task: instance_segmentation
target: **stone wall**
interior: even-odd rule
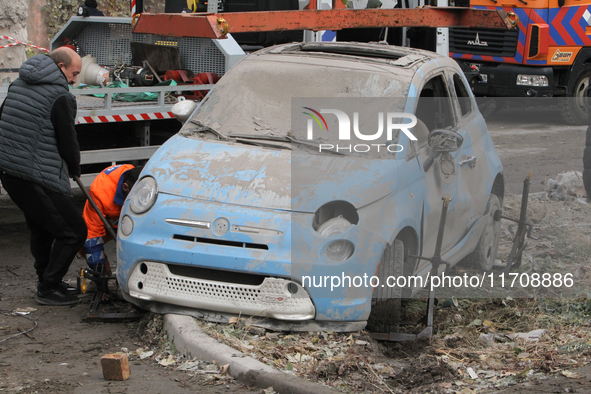
[[[27,24],[28,8],[26,0],[0,0],[0,36],[9,36],[26,43],[28,38],[26,28]],[[25,48],[21,45],[0,49],[0,68],[18,68],[26,59]],[[0,72],[0,80],[4,80],[4,78],[9,78],[13,81],[17,75],[16,73],[4,73]],[[12,43],[12,41],[0,40],[0,46]]]
[[[83,4],[84,0],[0,0],[0,36],[8,36],[45,48],[49,48],[51,38],[75,12],[74,8],[76,4]],[[0,68],[18,68],[25,61],[27,56],[24,46],[20,45],[15,47],[0,49]],[[103,11],[106,16],[130,16],[130,0],[97,0],[99,10]],[[157,13],[164,13],[165,0],[144,0],[144,12]],[[12,80],[17,77],[17,73],[0,73],[0,79],[8,77]],[[29,50],[29,56],[44,52],[36,50]],[[11,43],[5,40],[0,40],[0,46]]]

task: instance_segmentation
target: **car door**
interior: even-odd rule
[[[421,236],[421,252],[423,256],[429,257],[433,256],[440,222],[443,199],[448,194],[451,199],[449,205],[442,246],[442,252],[447,251],[457,244],[464,234],[465,223],[470,214],[465,211],[470,199],[462,193],[462,181],[459,166],[460,158],[464,155],[463,146],[455,152],[443,153],[436,157],[432,166],[425,171],[425,164],[429,156],[428,135],[435,130],[442,129],[454,131],[464,135],[466,130],[458,120],[458,116],[446,72],[441,70],[432,74],[426,79],[419,92],[415,113],[418,120],[417,129],[426,131],[417,131],[418,153],[417,159],[424,172],[423,206]],[[423,260],[419,263],[418,271],[426,269],[430,262]]]
[[[456,231],[465,234],[470,230],[472,226],[484,213],[486,208],[488,193],[486,189],[487,182],[486,178],[490,178],[490,172],[488,168],[487,159],[482,142],[482,134],[486,127],[483,120],[475,109],[476,108],[463,77],[456,70],[448,70],[448,81],[452,87],[452,101],[459,119],[456,131],[460,133],[464,140],[460,150],[461,154],[457,155],[460,185],[460,196],[466,209],[463,215],[463,221]]]

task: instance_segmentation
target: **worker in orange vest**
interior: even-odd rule
[[[123,203],[139,176],[141,169],[128,164],[108,167],[97,176],[90,186],[90,195],[105,218],[110,222],[113,227],[117,227]],[[107,257],[104,252],[104,244],[113,239],[107,232],[103,223],[98,215],[87,200],[82,214],[88,229],[87,239],[83,247],[83,251],[89,267],[94,270],[100,270],[104,268],[107,275],[111,275],[110,265]]]

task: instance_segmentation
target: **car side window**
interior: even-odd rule
[[[466,115],[472,111],[472,105],[470,95],[462,79],[458,74],[453,74],[453,82],[457,98],[458,98],[460,108],[462,117]]]
[[[443,75],[437,75],[429,80],[423,87],[420,94],[415,113],[417,120],[417,125],[413,130],[418,140],[419,146],[426,142],[429,133],[436,129],[444,129],[454,126],[454,120],[451,99],[447,90]]]

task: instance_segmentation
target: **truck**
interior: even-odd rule
[[[267,45],[302,38],[302,31],[339,30],[347,27],[354,29],[375,26],[398,28],[402,26],[422,26],[434,30],[439,26],[469,26],[510,27],[502,11],[492,19],[490,14],[475,10],[445,9],[375,9],[349,10],[340,0],[332,2],[331,9],[319,10],[315,0],[311,0],[306,10],[292,10],[300,7],[293,0],[287,4],[279,2],[261,8],[284,9],[285,10],[251,12],[262,5],[257,3],[247,7],[230,1],[224,3],[223,7],[231,12],[217,13],[219,2],[209,1],[210,12],[197,14],[139,14],[132,18],[73,16],[51,41],[50,50],[69,44],[82,56],[92,55],[99,66],[113,68],[133,65],[133,43],[178,49],[181,70],[193,73],[214,73],[220,77],[247,54],[233,37],[234,33],[247,46]],[[173,118],[171,110],[178,96],[211,89],[214,84],[166,86],[139,86],[119,88],[73,89],[78,101],[77,130],[81,148],[82,182],[89,186],[96,174],[108,165],[124,162],[135,162],[148,159],[163,142],[179,130],[181,124]],[[157,93],[157,101],[129,102],[115,100],[122,94]],[[7,86],[1,86],[0,101],[6,96]],[[136,70],[144,75],[145,68]]]
[[[505,30],[476,27],[466,28],[451,27],[449,31],[449,53],[460,65],[467,77],[476,96],[493,98],[499,104],[508,98],[539,97],[560,97],[552,102],[558,104],[562,118],[570,125],[588,124],[588,112],[585,98],[591,75],[591,0],[471,0],[470,4],[473,9],[503,10],[517,20],[518,30]]]

